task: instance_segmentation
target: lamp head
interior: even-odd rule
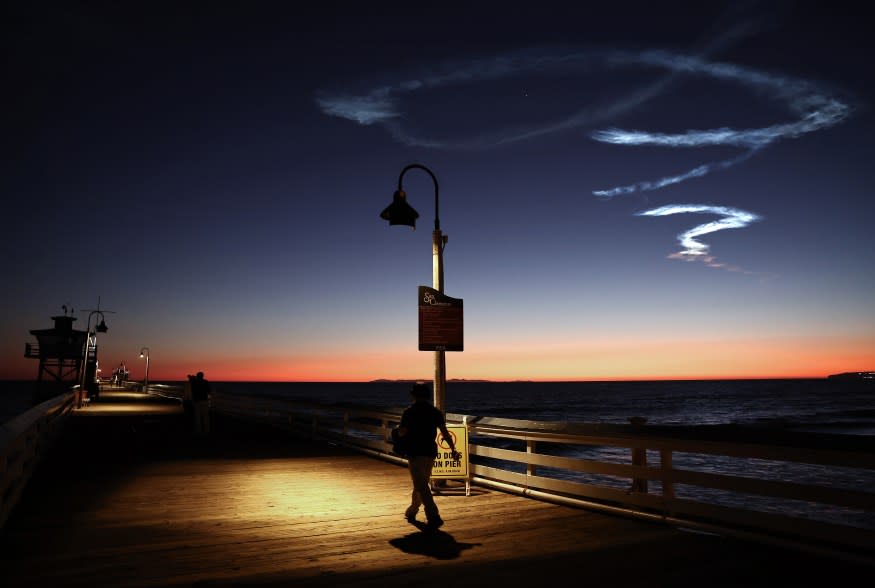
[[[97,325],[96,330],[96,331],[101,333],[105,333],[109,330],[104,320],[101,320],[100,324]]]
[[[397,189],[393,196],[393,202],[381,212],[380,217],[388,221],[390,225],[405,225],[415,229],[416,220],[420,214],[408,204],[406,200],[406,194],[402,189]]]

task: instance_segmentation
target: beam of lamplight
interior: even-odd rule
[[[674,259],[682,259],[690,261],[700,260],[715,267],[723,267],[723,264],[716,264],[714,257],[710,255],[710,246],[698,240],[702,236],[722,230],[729,229],[743,228],[761,219],[759,215],[733,207],[692,204],[681,205],[677,204],[672,204],[637,213],[638,216],[646,216],[657,217],[690,213],[719,215],[721,219],[698,225],[682,233],[677,236],[683,250],[668,256]]]

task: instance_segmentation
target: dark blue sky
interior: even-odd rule
[[[376,216],[390,202],[401,168],[417,161],[432,170],[440,182],[447,293],[465,300],[465,352],[449,355],[448,377],[572,379],[808,375],[865,368],[875,363],[875,251],[872,234],[873,82],[871,25],[853,2],[614,2],[608,6],[416,4],[399,7],[330,2],[304,8],[286,3],[34,3],[4,6],[5,91],[3,114],[4,271],[3,377],[31,377],[37,366],[22,357],[21,344],[65,305],[75,308],[81,329],[99,300],[111,330],[100,338],[102,365],[136,364],[140,346],[151,348],[157,377],[176,379],[203,368],[217,379],[358,379],[429,376],[431,357],[416,350],[416,286],[431,284],[430,230],[433,220],[433,185],[425,173],[410,172],[403,181],[410,203],[422,214],[416,231],[388,226]],[[711,221],[737,224],[701,234],[685,246],[681,235]],[[632,130],[650,143],[620,144]],[[654,142],[688,140],[682,148]],[[627,188],[609,198],[597,193]]]

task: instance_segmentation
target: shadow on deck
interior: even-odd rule
[[[873,568],[796,552],[556,505],[475,487],[469,497],[453,487],[436,499],[447,525],[438,532],[426,532],[405,522],[402,515],[410,494],[406,469],[327,444],[294,440],[278,430],[216,416],[208,439],[192,435],[178,402],[154,397],[105,393],[100,400],[72,415],[61,437],[38,469],[0,536],[0,568],[4,586],[173,586],[198,585],[355,586],[529,586],[561,580],[591,586],[814,586],[871,576]]]

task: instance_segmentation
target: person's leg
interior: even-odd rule
[[[438,508],[434,501],[429,485],[433,463],[433,457],[424,456],[426,457],[418,456],[410,459],[413,464],[411,472],[415,472],[414,483],[414,492],[418,495],[420,503],[423,505],[426,517],[430,523],[437,523],[440,519]]]
[[[419,469],[417,466],[417,462],[415,457],[408,457],[408,467],[410,474],[412,484],[411,499],[410,505],[405,512],[405,517],[409,520],[414,520],[422,503],[421,496],[419,490]]]
[[[194,410],[195,432],[199,434],[204,432],[203,427],[203,401],[196,401],[194,404]]]

